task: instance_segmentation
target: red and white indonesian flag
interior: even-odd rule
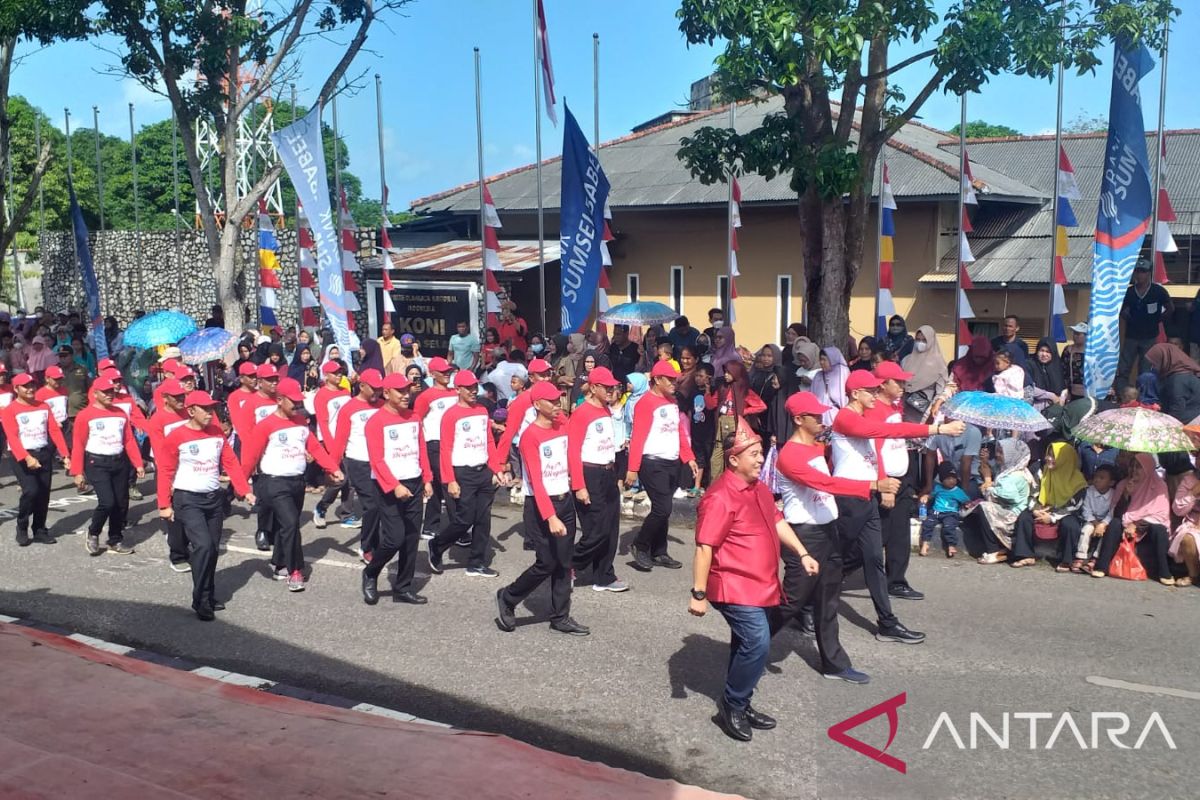
[[[488,186],[484,183],[483,190],[484,208],[483,212],[484,224],[483,230],[484,238],[484,250],[485,268],[489,270],[498,270],[502,268],[499,255],[498,231],[502,226]]]
[[[727,314],[730,324],[736,323],[735,300],[737,296],[736,279],[740,274],[738,266],[737,253],[739,249],[738,230],[742,225],[740,212],[741,196],[740,186],[735,176],[730,175],[730,186],[731,190],[730,205],[730,246],[728,270],[729,280],[729,305]]]
[[[1082,198],[1073,168],[1066,154],[1065,149],[1060,148],[1059,158],[1057,194],[1070,200],[1078,200]]]
[[[970,166],[969,153],[962,159],[965,167],[961,177],[964,203],[977,206],[978,202],[973,184],[974,181]]]
[[[557,100],[555,92],[553,70],[543,0],[537,0],[537,14],[535,34],[537,49],[537,58],[542,71],[544,98],[547,115],[556,126],[557,122],[555,107]]]

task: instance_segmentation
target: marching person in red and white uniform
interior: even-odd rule
[[[452,366],[444,357],[432,357],[427,364],[433,383],[431,387],[421,392],[417,398],[414,410],[422,420],[423,432],[429,460],[435,473],[440,469],[441,420],[445,412],[458,402],[458,392],[450,386]],[[439,531],[442,520],[442,504],[445,499],[444,488],[439,476],[435,475],[433,495],[425,505],[422,539],[432,539]],[[447,514],[450,504],[447,500]]]
[[[44,372],[45,385],[35,392],[35,399],[48,405],[65,436],[69,435],[68,426],[68,410],[69,394],[63,386],[64,376],[63,370],[58,365],[50,365]]]
[[[249,476],[256,468],[261,472],[255,495],[261,504],[270,509],[274,522],[274,546],[270,562],[275,580],[286,580],[289,591],[297,592],[305,590],[304,563],[299,520],[305,493],[304,475],[310,458],[316,461],[338,483],[344,477],[328,453],[312,436],[302,412],[304,397],[298,382],[288,377],[278,381],[276,410],[255,426],[246,444],[242,459],[243,473]]]
[[[150,416],[147,432],[156,469],[160,469],[159,460],[162,453],[165,439],[173,430],[186,424],[189,418],[185,412],[185,399],[188,393],[176,378],[169,378],[160,384],[156,391],[159,401],[158,409]],[[177,572],[187,572],[191,570],[188,548],[188,540],[179,521],[164,518],[163,523],[168,545],[170,568]],[[160,491],[160,504],[162,499]]]
[[[378,602],[377,579],[394,555],[398,559],[396,576],[393,586],[393,602],[423,605],[428,599],[411,590],[421,531],[422,500],[433,495],[433,475],[424,444],[421,419],[412,408],[411,383],[404,373],[392,373],[383,380],[384,406],[367,419],[364,434],[369,460],[379,489],[376,501],[379,505],[380,537],[362,574],[362,590],[364,602],[372,606]]]
[[[628,487],[639,479],[651,503],[651,508],[630,548],[637,570],[650,571],[655,565],[677,570],[684,565],[667,554],[667,535],[674,494],[679,485],[679,465],[681,461],[689,466],[698,485],[699,472],[686,429],[681,423],[680,412],[675,395],[675,389],[680,373],[669,361],[659,361],[654,365],[650,379],[650,389],[639,401],[635,409],[630,444],[629,464],[625,482]]]
[[[607,367],[596,367],[587,375],[588,391],[585,401],[575,408],[568,422],[570,476],[577,503],[577,511],[581,535],[574,548],[573,563],[577,576],[582,581],[590,581],[594,591],[622,592],[628,590],[628,584],[618,579],[613,567],[618,544],[621,502],[615,467],[617,449],[613,420],[609,404],[620,385]]]
[[[514,447],[519,447],[521,435],[537,416],[528,390],[520,392],[507,406],[508,420],[505,430],[499,443],[499,463],[509,470],[512,465],[510,455]],[[527,366],[528,379],[531,385],[551,379],[553,375],[553,369],[545,359],[535,358],[530,361]],[[519,448],[517,452],[519,460]]]
[[[562,393],[551,381],[535,384],[529,393],[538,416],[523,434],[520,445],[526,494],[525,503],[535,505],[536,528],[527,532],[527,538],[535,543],[536,561],[514,581],[497,592],[497,625],[502,631],[513,632],[516,626],[514,609],[548,578],[551,582],[551,630],[570,635],[586,637],[591,631],[570,616],[572,585],[571,574],[576,526],[575,503],[570,489],[569,440],[566,420],[562,418],[559,403]]]
[[[51,409],[46,403],[36,400],[33,376],[21,373],[12,381],[17,399],[0,411],[0,420],[13,461],[13,470],[21,489],[16,521],[16,542],[21,547],[30,545],[29,524],[32,516],[33,538],[51,544],[57,543],[46,527],[53,469],[52,443],[70,467],[68,449],[60,426]]]
[[[316,391],[313,401],[314,416],[316,420],[318,441],[331,453],[337,428],[338,415],[342,407],[351,400],[350,392],[340,386],[343,376],[342,368],[335,360],[328,360],[321,368],[324,384]],[[325,514],[331,504],[341,495],[344,502],[347,498],[345,482],[327,485],[313,512],[313,521],[316,528],[323,529],[327,525]]]
[[[244,459],[246,443],[256,425],[276,412],[278,404],[277,393],[280,377],[275,367],[267,362],[255,367],[256,390],[252,395],[243,399],[236,416],[231,413],[231,422],[240,444],[240,457]],[[257,527],[255,538],[257,550],[264,552],[271,550],[274,544],[274,525],[271,506],[260,500],[257,505]],[[260,499],[264,493],[258,482],[259,478],[255,475],[252,480],[255,496]],[[251,476],[253,472],[247,471],[247,477]]]
[[[882,480],[888,477],[880,458],[876,439],[923,437],[943,431],[957,436],[965,428],[961,422],[930,425],[907,423],[884,423],[869,419],[866,414],[876,403],[876,391],[883,381],[865,370],[852,371],[846,382],[847,405],[838,412],[833,421],[832,452],[834,476],[863,481]],[[861,566],[878,616],[877,640],[918,645],[926,639],[923,633],[911,631],[901,624],[891,608],[882,550],[879,504],[894,505],[894,494],[881,492],[879,500],[840,496],[837,500],[839,515],[837,525],[843,551],[844,569],[848,573]]]
[[[187,421],[175,427],[160,440],[156,453],[158,506],[163,519],[180,525],[190,546],[190,558],[193,586],[192,607],[200,621],[212,621],[215,611],[224,610],[224,604],[215,597],[215,576],[226,498],[219,479],[223,467],[236,493],[252,502],[255,498],[220,425],[216,423],[214,409],[217,404],[206,392],[194,391],[185,396]],[[167,381],[164,396],[180,383]]]
[[[368,561],[379,540],[380,493],[372,474],[372,460],[369,456],[365,431],[366,423],[381,407],[384,379],[377,369],[370,368],[359,373],[359,393],[340,406],[333,438],[329,445],[331,455],[336,463],[342,464],[347,480],[359,499],[362,509],[359,551],[364,561]]]
[[[776,467],[785,518],[811,558],[819,564],[819,573],[813,574],[805,568],[804,559],[787,550],[782,553],[785,569],[783,585],[785,598],[771,622],[772,636],[782,629],[810,602],[814,605],[815,632],[824,677],[866,684],[870,677],[854,669],[839,641],[838,608],[843,576],[842,554],[834,521],[838,518],[837,494],[868,500],[872,491],[894,492],[900,483],[894,478],[859,480],[831,477],[824,447],[817,439],[824,429],[821,416],[831,408],[821,404],[811,392],[797,392],[787,399],[786,410],[795,425],[793,435],[779,451]]]
[[[85,477],[95,490],[97,501],[86,535],[85,546],[91,556],[102,552],[98,537],[107,520],[108,526],[107,553],[121,555],[133,554],[133,549],[122,544],[128,506],[131,466],[139,478],[145,477],[143,460],[133,434],[133,427],[129,415],[114,405],[116,387],[111,379],[101,376],[92,385],[93,401],[76,416],[68,474],[74,475],[76,486],[82,488]]]
[[[437,575],[443,572],[442,559],[446,550],[462,538],[470,537],[470,549],[466,575],[474,577],[497,577],[499,573],[489,567],[487,561],[491,524],[491,511],[497,486],[500,482],[497,447],[490,429],[490,419],[486,408],[477,403],[478,378],[468,371],[458,371],[454,379],[459,401],[441,415],[439,463],[435,466],[446,489],[449,523],[428,544],[428,555],[432,571]]]
[[[239,386],[227,396],[226,401],[227,410],[231,424],[238,435],[237,442],[242,442],[241,433],[243,427],[240,422],[240,416],[243,404],[256,393],[257,385],[257,367],[253,362],[247,361],[239,365],[238,372]]]

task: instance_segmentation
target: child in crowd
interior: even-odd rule
[[[668,341],[659,341],[656,348],[657,356],[657,361],[668,361],[678,372],[680,369],[679,362],[673,357],[673,345]]]
[[[932,489],[932,506],[921,526],[919,556],[927,556],[935,525],[940,523],[943,527],[941,535],[947,558],[952,558],[957,554],[959,513],[962,505],[970,501],[969,496],[958,485],[958,476],[952,463],[945,461],[938,466],[938,481]],[[920,498],[923,504],[928,503],[931,497],[927,495]]]
[[[1024,387],[1026,376],[1025,370],[1019,366],[1014,364],[1010,353],[1006,350],[1000,350],[994,354],[995,372],[993,379],[995,394],[1020,400],[1024,398]]]
[[[1070,571],[1076,573],[1090,572],[1094,565],[1101,541],[1112,519],[1115,495],[1113,489],[1117,481],[1117,471],[1115,465],[1101,464],[1095,468],[1081,507],[1076,513],[1082,523],[1080,537]]]

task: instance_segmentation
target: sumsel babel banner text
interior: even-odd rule
[[[565,116],[561,192],[560,250],[562,307],[561,314],[561,329],[566,332],[575,332],[581,329],[591,312],[599,281],[602,264],[601,242],[604,229],[604,209],[610,186],[597,158],[564,101]]]

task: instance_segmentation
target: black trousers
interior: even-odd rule
[[[425,503],[423,527],[424,532],[437,534],[442,524],[442,505],[444,500],[447,506],[447,513],[449,517],[449,499],[445,492],[445,487],[440,480],[434,479],[433,484],[433,494]],[[440,477],[440,441],[427,441],[426,446],[429,463],[434,473]]]
[[[876,610],[878,625],[882,628],[888,628],[897,624],[898,620],[892,610],[887,589],[888,585],[882,549],[881,527],[877,500],[837,496],[836,501],[840,517],[835,524],[843,552],[844,573],[848,575],[861,566],[866,584]]]
[[[1140,541],[1136,542],[1135,549],[1138,557],[1150,578],[1155,579],[1170,577],[1171,573],[1168,557],[1169,534],[1164,526],[1155,524],[1145,525],[1145,532]],[[1107,573],[1112,559],[1117,550],[1123,535],[1122,525],[1119,519],[1114,519],[1106,531],[1101,543],[1095,569]]]
[[[413,494],[410,498],[400,499],[391,492],[386,493],[378,492],[379,499],[376,504],[379,527],[378,543],[371,549],[372,557],[364,571],[374,580],[385,570],[388,563],[394,556],[398,557],[396,578],[392,585],[396,593],[410,591],[413,578],[421,531],[422,499],[423,484],[419,477],[401,483]]]
[[[190,561],[193,586],[192,608],[211,607],[214,601],[216,568],[221,534],[224,517],[225,493],[220,490],[204,493],[175,490],[172,496],[175,518],[191,547]]]
[[[303,505],[305,486],[303,475],[295,476],[281,476],[261,475],[260,480],[261,491],[260,502],[270,509],[274,522],[274,544],[270,562],[274,568],[286,567],[289,572],[304,570],[304,561],[300,531],[300,515]]]
[[[578,577],[601,586],[610,584],[617,580],[613,565],[618,545],[620,512],[620,499],[617,484],[617,477],[613,465],[602,466],[583,464],[585,485],[589,495],[590,504],[576,503],[576,511],[581,534],[574,550],[573,563]]]
[[[360,544],[363,552],[373,552],[380,540],[380,504],[381,490],[371,474],[370,463],[346,458],[343,465],[347,480],[360,500],[362,507],[361,511],[362,527],[360,531]]]
[[[572,587],[571,570],[576,530],[575,502],[571,493],[567,492],[552,498],[556,514],[566,527],[566,536],[555,536],[550,533],[548,523],[535,511],[537,525],[526,533],[535,543],[536,561],[504,589],[502,597],[505,602],[513,606],[518,605],[549,577],[551,584],[551,620],[557,622],[569,618]],[[537,504],[534,498],[527,496],[525,500],[526,507]]]
[[[189,540],[180,521],[177,512],[175,520],[162,520],[169,551],[169,558],[172,564],[186,563],[190,561],[189,550]]]
[[[1074,514],[1069,514],[1058,521],[1058,532],[1059,536],[1058,543],[1059,548],[1058,555],[1058,561],[1069,565],[1074,559],[1082,532],[1082,519]]]
[[[996,552],[1010,550],[1010,559],[1017,560],[1035,557],[1033,549],[1034,523],[1032,511],[1026,510],[1017,517],[1011,537],[1012,548],[1006,548],[992,529],[986,518],[979,512],[977,516],[986,552]]]
[[[330,508],[340,495],[341,496],[343,505],[349,502],[350,498],[350,490],[351,486],[347,480],[344,480],[340,483],[331,483],[327,485],[322,494],[321,498],[315,506],[316,513],[323,516]],[[325,480],[327,481],[331,480],[326,475]]]
[[[634,546],[649,553],[652,557],[667,554],[669,521],[673,503],[673,496],[679,485],[679,461],[644,457],[638,475],[643,488],[646,492],[651,504],[650,512],[646,516],[634,541]]]
[[[43,448],[27,451],[42,464],[38,470],[31,470],[24,462],[13,456],[13,470],[21,490],[17,511],[16,528],[19,533],[28,534],[30,521],[32,516],[33,533],[37,534],[45,532],[50,497],[54,450],[48,446]]]
[[[98,536],[107,521],[108,527],[108,545],[122,542],[128,506],[130,462],[126,453],[110,456],[85,453],[83,471],[86,479],[94,488],[98,504],[92,515],[88,530],[89,535]]]
[[[266,534],[269,543],[273,545],[275,541],[275,523],[273,511],[271,505],[263,500],[266,491],[265,486],[265,480],[266,476],[260,473],[253,480],[253,488],[257,502],[257,530]]]
[[[835,673],[850,668],[851,661],[840,644],[838,611],[843,573],[843,562],[838,534],[834,523],[822,524],[793,524],[792,529],[810,554],[818,561],[820,569],[817,576],[809,576],[803,568],[801,559],[790,550],[783,548],[782,557],[785,567],[783,583],[785,602],[769,615],[771,634],[775,634],[789,623],[809,603],[813,604],[817,644],[823,673]]]
[[[911,524],[916,504],[916,477],[917,471],[915,451],[910,451],[909,471],[901,479],[901,485],[897,493],[894,508],[886,509],[880,506],[879,512],[881,521],[883,545],[886,552],[885,568],[889,586],[907,586],[906,575],[911,555]]]
[[[496,488],[493,482],[494,473],[485,464],[478,467],[454,467],[455,478],[460,488],[460,496],[456,499],[446,495],[448,523],[432,540],[430,547],[432,552],[443,553],[456,541],[470,532],[471,536],[468,566],[476,568],[486,566],[491,527],[491,514]],[[429,529],[427,505],[425,528]],[[429,502],[436,500],[436,494]]]

